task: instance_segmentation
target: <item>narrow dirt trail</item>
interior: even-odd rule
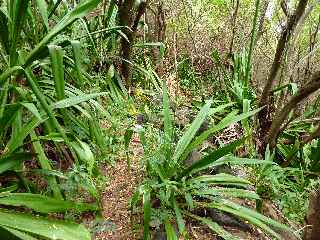
[[[141,228],[136,226],[137,221],[132,221],[134,216],[133,217],[129,207],[130,199],[135,191],[138,184],[141,180],[141,171],[139,167],[139,163],[143,153],[142,147],[137,139],[133,139],[130,147],[133,153],[130,157],[131,159],[131,171],[128,170],[127,162],[126,158],[119,159],[116,163],[115,168],[109,165],[104,170],[105,175],[110,178],[110,183],[105,190],[103,194],[102,203],[103,207],[102,214],[105,221],[110,223],[111,227],[107,230],[101,232],[96,235],[95,240],[134,240],[141,239]]]

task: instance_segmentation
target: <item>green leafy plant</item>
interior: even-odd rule
[[[24,239],[46,238],[51,239],[90,239],[90,234],[83,226],[73,223],[49,220],[45,216],[52,213],[64,213],[71,210],[79,212],[99,210],[97,204],[88,204],[74,201],[79,199],[66,199],[66,195],[60,183],[66,178],[73,178],[63,175],[61,167],[62,162],[65,158],[70,167],[74,164],[84,166],[88,182],[94,174],[96,166],[92,145],[97,145],[102,148],[104,144],[102,133],[94,129],[99,123],[96,116],[99,111],[99,116],[107,114],[97,99],[108,93],[87,92],[83,90],[83,85],[92,82],[91,76],[82,70],[80,50],[82,43],[70,39],[66,33],[71,25],[88,14],[99,4],[100,0],[88,0],[61,14],[60,1],[55,4],[51,1],[38,0],[34,7],[29,0],[11,0],[0,3],[0,52],[3,61],[0,65],[0,149],[1,153],[0,162],[0,173],[3,178],[14,176],[13,180],[1,186],[1,218],[0,229],[8,236]],[[46,192],[28,179],[27,174],[34,174],[48,185]],[[14,212],[15,207],[22,207],[35,213],[41,213],[43,217]],[[85,189],[94,197],[99,200],[96,190],[92,186]],[[35,162],[36,167],[23,167],[27,161]],[[49,156],[48,149],[54,149],[55,160]],[[68,51],[71,45],[72,51]]]
[[[277,228],[291,231],[288,227],[264,216],[251,209],[242,206],[232,201],[232,197],[257,200],[259,197],[255,192],[245,189],[250,185],[249,181],[239,177],[224,173],[206,174],[203,170],[227,164],[234,165],[254,165],[261,164],[261,160],[237,158],[232,155],[233,151],[244,142],[244,139],[237,140],[210,152],[201,159],[187,167],[184,162],[190,152],[200,145],[208,136],[217,132],[233,123],[240,121],[257,113],[259,109],[240,114],[232,112],[215,125],[198,136],[196,134],[202,123],[207,117],[224,109],[231,104],[220,106],[216,108],[211,108],[212,101],[210,100],[203,106],[195,119],[176,144],[173,140],[174,130],[169,105],[169,97],[164,83],[163,95],[164,133],[157,151],[148,152],[148,146],[143,147],[147,151],[145,160],[147,179],[139,188],[132,200],[132,204],[136,203],[141,195],[143,204],[144,220],[144,239],[149,239],[149,225],[154,213],[158,208],[160,212],[159,219],[164,225],[168,239],[177,239],[172,222],[177,224],[180,235],[187,237],[187,231],[185,223],[186,218],[194,219],[206,225],[224,239],[238,239],[225,230],[222,226],[211,220],[197,215],[195,209],[214,209],[234,215],[251,223],[264,230],[268,234],[280,240],[280,237],[273,228]]]

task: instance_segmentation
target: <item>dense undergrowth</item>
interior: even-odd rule
[[[193,239],[192,226],[200,226],[210,232],[212,239],[240,239],[237,233],[228,227],[231,221],[237,223],[230,226],[260,239],[316,239],[320,217],[319,191],[320,155],[319,94],[320,85],[318,39],[320,9],[318,1],[249,1],[184,1],[178,2],[115,0],[52,1],[6,0],[0,2],[0,231],[1,239],[39,239],[84,240],[94,238],[92,224],[82,224],[87,214],[101,221],[102,197],[104,189],[111,179],[100,172],[104,165],[116,165],[120,157],[127,160],[127,170],[131,172],[131,140],[136,137],[143,148],[143,156],[138,165],[143,178],[132,197],[128,208],[141,215],[144,240],[154,238],[160,233],[167,239]],[[273,214],[270,209],[275,209],[278,214]]]

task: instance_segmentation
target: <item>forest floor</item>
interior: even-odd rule
[[[138,186],[143,180],[143,171],[141,163],[144,153],[138,134],[134,134],[129,147],[130,171],[125,154],[117,154],[117,158],[115,161],[115,165],[107,164],[102,167],[102,174],[106,176],[109,180],[107,185],[102,194],[102,211],[103,223],[96,232],[94,240],[137,240],[142,239],[143,223],[143,212],[132,212],[130,208],[130,201]],[[219,240],[220,238],[206,227],[192,221],[187,221],[186,226],[191,240]],[[223,224],[226,229],[240,239],[249,240],[254,239],[265,240],[269,240],[262,231],[250,225],[249,229],[243,230]],[[216,136],[221,142],[227,143],[232,140],[237,139],[242,135],[237,125],[232,125],[225,129],[221,134]],[[283,223],[281,213],[275,211],[276,207],[272,204],[266,204],[264,211],[265,214]],[[157,240],[166,240],[163,230],[154,230],[152,239]],[[244,200],[239,202],[240,205],[246,205],[251,208],[255,208],[255,202]],[[116,130],[117,134],[122,134],[123,126]],[[241,172],[237,171],[237,175],[242,175]],[[288,236],[284,239],[293,239]]]
[[[130,200],[138,185],[138,184],[142,179],[142,173],[140,165],[140,161],[143,154],[143,150],[138,138],[133,138],[130,148],[133,154],[130,155],[131,166],[131,170],[128,169],[127,158],[122,158],[117,161],[115,166],[108,165],[103,169],[103,173],[110,178],[110,183],[103,193],[102,202],[103,207],[102,214],[105,221],[109,221],[113,226],[106,230],[98,233],[95,238],[95,240],[132,240],[141,239],[142,230],[139,224],[140,220],[140,216],[133,214],[129,208]]]

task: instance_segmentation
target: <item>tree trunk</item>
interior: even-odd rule
[[[293,96],[283,108],[277,114],[277,115],[273,121],[270,130],[268,137],[268,142],[272,150],[275,147],[277,138],[280,132],[281,128],[281,126],[283,123],[287,118],[292,109],[294,109],[300,102],[311,94],[320,89],[320,71],[315,73],[314,73],[310,81],[301,88],[297,94]]]
[[[266,16],[266,13],[270,2],[269,0],[265,0],[263,3],[262,10],[259,21],[259,25],[256,39],[256,42],[258,42],[260,38],[263,34],[263,29]]]
[[[239,7],[239,0],[236,0],[236,3],[234,12],[232,16],[231,22],[232,28],[232,34],[231,41],[229,49],[229,56],[232,56],[233,54],[233,49],[234,41],[236,30],[236,23]]]
[[[287,25],[283,31],[277,45],[276,51],[273,63],[261,97],[260,99],[259,106],[264,108],[259,112],[258,117],[260,125],[260,131],[259,136],[262,143],[262,147],[265,148],[266,137],[269,130],[271,126],[271,103],[270,94],[272,87],[275,83],[278,72],[280,68],[287,44],[293,32],[304,12],[308,2],[308,0],[300,0],[297,8],[294,14],[290,16],[288,20]]]
[[[122,59],[121,70],[121,74],[125,82],[125,84],[128,89],[131,87],[132,67],[130,63],[132,58],[132,54],[133,34],[131,28],[133,24],[133,10],[134,0],[124,0],[119,7],[118,18],[119,16],[119,22],[120,26],[123,26],[127,28],[123,28],[122,32],[126,35],[127,39],[126,40],[123,36],[121,39],[120,48],[120,55]]]
[[[306,224],[311,226],[312,227],[307,227],[304,234],[304,240],[318,240],[320,235],[320,189],[317,189],[317,190],[311,193],[310,195],[309,204],[309,208],[306,220]]]
[[[133,71],[132,62],[132,49],[134,42],[135,36],[138,26],[139,21],[141,17],[144,13],[146,8],[147,3],[145,1],[141,1],[138,8],[137,12],[135,15],[134,6],[134,0],[125,0],[119,4],[119,12],[118,14],[120,26],[127,27],[121,31],[126,35],[127,39],[122,37],[120,45],[120,55],[122,59],[121,70],[121,74],[125,82],[127,88],[130,92],[132,77],[132,69]]]

